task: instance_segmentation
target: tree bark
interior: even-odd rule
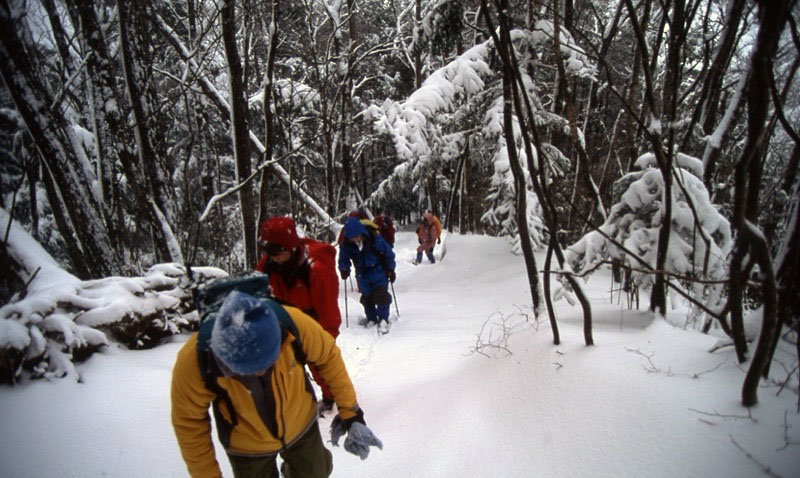
[[[349,36],[346,51],[347,69],[340,78],[341,104],[339,129],[344,192],[347,204],[359,204],[355,199],[356,189],[353,171],[352,142],[350,122],[352,111],[352,73],[354,58],[354,52],[358,39],[358,32],[355,18],[355,0],[347,0]],[[333,28],[340,28],[337,24]]]
[[[778,41],[788,19],[790,0],[775,0],[762,3],[759,7],[760,25],[752,55],[747,101],[748,111],[748,131],[746,143],[736,167],[732,225],[737,234],[736,244],[730,271],[732,291],[743,286],[744,272],[749,268],[743,265],[745,254],[753,257],[752,261],[757,262],[764,281],[762,290],[764,297],[762,328],[758,344],[743,385],[742,398],[744,406],[751,406],[757,403],[757,387],[769,357],[777,309],[777,297],[775,278],[766,240],[757,228],[757,207],[763,149],[763,135],[770,105],[769,82]],[[737,294],[730,305],[733,327],[742,327],[742,311],[741,294]],[[734,340],[744,332],[734,329]]]
[[[541,295],[539,290],[538,269],[533,252],[533,248],[528,224],[527,199],[527,182],[519,161],[517,150],[517,142],[514,136],[514,128],[512,90],[513,74],[510,64],[504,64],[503,71],[503,93],[504,97],[503,120],[503,129],[509,162],[515,181],[516,205],[516,217],[519,233],[520,244],[524,257],[534,311],[537,316],[541,306]],[[503,43],[503,36],[498,47],[506,50],[510,46]]]
[[[228,67],[228,82],[231,106],[230,115],[233,132],[233,145],[237,184],[241,183],[251,175],[250,145],[247,112],[247,105],[243,83],[241,63],[236,42],[235,0],[225,0],[221,13],[222,36]],[[244,252],[244,262],[242,266],[246,270],[255,268],[257,259],[256,254],[256,202],[252,187],[246,185],[238,190],[238,195],[242,225],[242,237]]]
[[[87,163],[77,156],[83,153],[81,146],[64,115],[58,110],[51,110],[48,106],[53,104],[53,99],[35,73],[32,66],[35,56],[17,34],[18,18],[12,18],[7,6],[0,6],[0,73],[12,100],[39,152],[51,173],[71,226],[61,231],[63,236],[75,234],[76,240],[72,248],[72,254],[83,254],[82,258],[72,256],[74,264],[84,263],[86,276],[81,278],[108,276],[119,271],[118,266],[113,260],[114,256],[110,238],[104,224],[100,207],[92,191],[92,178],[88,177]]]
[[[672,215],[672,160],[669,150],[665,151],[662,139],[661,128],[651,122],[648,133],[664,184],[662,203],[663,210],[659,232],[655,270],[655,278],[651,293],[650,310],[660,314],[666,314],[666,278],[663,273],[667,256],[671,231]],[[631,22],[633,26],[638,47],[642,54],[641,58],[645,80],[645,93],[646,103],[651,112],[652,117],[660,121],[662,110],[655,97],[655,87],[650,68],[644,67],[649,57],[646,40],[631,0],[625,0]],[[668,61],[668,71],[665,75],[665,90],[662,98],[671,102],[675,92],[671,85],[675,80],[675,73],[672,68],[678,60],[671,55]],[[675,36],[679,34],[683,27],[682,23],[676,26]],[[675,110],[670,106],[670,111],[673,115]],[[677,55],[678,51],[671,54]],[[669,87],[671,91],[665,91]]]
[[[552,199],[547,189],[547,184],[543,169],[536,164],[535,157],[541,160],[547,156],[542,153],[541,143],[530,101],[525,90],[525,85],[522,79],[514,50],[511,46],[510,30],[509,23],[505,16],[507,8],[507,0],[503,0],[499,9],[498,18],[500,37],[495,33],[491,34],[496,45],[506,45],[506,48],[497,47],[504,65],[508,65],[509,73],[513,75],[512,89],[514,109],[518,118],[527,118],[527,124],[520,119],[519,124],[523,146],[525,150],[533,187],[541,206],[545,222],[551,235],[557,234],[560,229]],[[567,281],[573,289],[582,307],[584,315],[584,338],[586,345],[593,345],[591,307],[579,283],[571,275],[567,275]],[[560,267],[564,267],[565,259],[557,237],[552,241],[553,249],[559,263]],[[491,23],[485,5],[485,0],[482,0],[482,10],[485,15],[487,25]],[[493,28],[488,29],[493,32]],[[538,314],[539,310],[534,311]]]
[[[134,71],[134,61],[131,48],[129,31],[133,3],[122,0],[117,0],[120,51],[124,77],[134,121],[133,129],[140,168],[144,175],[141,184],[149,184],[149,191],[145,193],[146,187],[141,187],[139,199],[141,207],[147,211],[147,218],[151,231],[155,235],[153,245],[159,259],[177,262],[183,262],[182,252],[172,230],[174,219],[171,214],[172,201],[167,191],[166,182],[157,165],[157,157],[149,138],[146,117],[141,92]],[[129,163],[126,167],[124,160],[130,159],[122,153],[123,167],[131,168]],[[134,168],[127,170],[131,176],[137,175]]]
[[[692,122],[686,130],[686,137],[683,144],[687,144],[690,135],[694,134],[694,127],[695,123],[701,123],[704,131],[707,135],[712,131],[717,120],[724,76],[727,71],[735,49],[739,26],[743,15],[746,0],[732,0],[728,7],[728,17],[725,23],[723,34],[703,82],[699,100],[692,117]],[[713,191],[712,179],[714,174],[715,164],[711,163],[704,171],[704,181],[708,190]]]
[[[515,91],[517,78],[517,73],[513,70],[516,66],[511,60],[510,56],[513,49],[503,18],[503,11],[508,8],[507,0],[501,0],[498,6],[498,22],[500,26],[500,35],[498,36],[493,27],[485,0],[481,0],[481,9],[487,26],[503,61],[504,127],[506,146],[509,156],[509,160],[515,180],[517,199],[516,209],[521,247],[526,264],[526,268],[533,305],[534,314],[538,316],[541,309],[541,295],[538,274],[538,269],[533,252],[527,220],[527,187],[525,177],[518,160],[517,149],[517,141],[513,134],[514,125],[512,116],[516,107],[519,128],[524,132],[524,122],[515,103],[518,103],[518,96]],[[535,169],[530,169],[531,153],[530,148],[526,146],[529,164],[529,170],[534,188],[536,190]]]
[[[274,121],[272,113],[272,99],[274,66],[278,40],[279,16],[279,0],[272,0],[272,15],[268,29],[269,35],[269,46],[263,85],[263,109],[265,133],[265,148],[262,161],[266,162],[271,161],[273,156],[275,136],[274,129]],[[259,212],[257,226],[268,218],[269,188],[268,189],[269,170],[265,168],[261,174],[259,190]]]

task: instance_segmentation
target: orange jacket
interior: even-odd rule
[[[423,217],[422,221],[419,225],[416,230],[418,237],[419,246],[417,248],[417,252],[424,252],[430,250],[432,250],[441,234],[441,224],[438,218],[432,214],[426,213]]]
[[[439,239],[441,236],[442,225],[438,217],[434,215],[433,217],[432,215],[432,223],[436,230],[436,239]]]
[[[281,345],[281,351],[269,377],[272,395],[275,402],[275,418],[278,430],[277,437],[271,434],[260,417],[250,391],[234,377],[219,377],[216,382],[227,391],[233,403],[238,422],[231,434],[230,454],[258,456],[276,453],[299,437],[317,418],[315,401],[307,390],[304,367],[296,362],[291,343],[293,336],[289,333]],[[204,384],[197,358],[197,334],[194,334],[179,351],[174,365],[171,388],[172,422],[183,458],[192,477],[216,478],[221,476],[211,436],[211,422],[208,409],[215,396]],[[332,391],[341,417],[345,419],[355,416],[357,407],[356,396],[339,350],[330,334],[326,332],[310,317],[295,307],[285,307],[296,327],[308,362],[315,364]],[[227,407],[220,407],[227,419]]]

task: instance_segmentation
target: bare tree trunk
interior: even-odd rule
[[[111,241],[103,220],[100,206],[93,194],[87,161],[79,157],[81,147],[65,117],[57,108],[50,109],[53,99],[35,74],[32,66],[35,56],[17,34],[18,18],[12,18],[8,5],[0,6],[0,72],[10,96],[41,156],[49,169],[72,227],[61,231],[64,236],[75,234],[76,240],[72,249],[72,254],[83,254],[82,258],[73,255],[73,264],[83,263],[88,277],[103,277],[120,270],[115,262]]]
[[[144,183],[149,185],[149,196],[139,199],[147,202],[139,205],[148,210],[151,230],[155,235],[154,248],[161,253],[161,259],[177,262],[183,262],[182,252],[172,230],[173,219],[171,212],[172,201],[167,191],[166,182],[157,165],[157,158],[148,135],[147,122],[140,89],[135,75],[129,32],[133,3],[117,0],[120,49],[124,76],[134,120],[134,134],[140,166],[145,177]]]
[[[546,256],[544,267],[544,294],[545,302],[551,326],[553,330],[553,342],[556,346],[560,344],[560,336],[551,294],[551,268],[554,246],[555,236],[551,235]]]
[[[557,234],[560,229],[552,199],[547,189],[547,184],[543,169],[538,167],[534,162],[534,157],[543,158],[547,157],[542,150],[534,115],[519,69],[518,62],[511,44],[509,23],[505,15],[508,0],[502,0],[499,9],[498,18],[500,38],[493,32],[492,36],[504,65],[508,65],[508,72],[513,75],[512,89],[514,108],[518,118],[527,118],[527,122],[520,120],[519,125],[528,163],[528,169],[531,175],[534,190],[541,205],[545,222],[551,235]],[[578,282],[570,274],[566,278],[576,295],[582,307],[584,315],[584,338],[586,345],[593,345],[591,307],[586,296]],[[566,260],[556,235],[556,240],[552,241],[553,250],[562,269]],[[484,0],[481,1],[482,10],[485,15],[487,25],[491,24]],[[537,148],[534,154],[533,144]],[[505,49],[498,45],[506,45]],[[494,32],[493,28],[488,29]],[[538,314],[539,310],[534,311]]]
[[[334,161],[333,140],[329,120],[327,95],[323,95],[321,103],[321,110],[320,114],[323,119],[320,126],[323,131],[323,138],[326,169],[326,180],[327,208],[328,214],[333,215],[338,208],[337,199],[335,192],[336,172]]]
[[[607,217],[598,188],[591,175],[588,156],[577,134],[578,128],[576,113],[575,95],[569,93],[566,71],[561,56],[560,46],[561,42],[560,36],[561,24],[557,7],[559,0],[553,0],[554,18],[553,45],[558,74],[563,83],[563,103],[569,125],[570,132],[569,137],[572,150],[576,152],[578,159],[576,166],[576,180],[579,175],[584,184],[585,194],[590,196],[595,205],[593,210],[600,214],[604,222]],[[572,18],[571,1],[566,1],[565,18]],[[568,224],[572,216],[568,217]]]
[[[266,29],[269,33],[269,46],[266,69],[263,85],[263,109],[265,132],[265,150],[262,161],[266,162],[271,161],[273,156],[275,136],[274,131],[274,122],[272,112],[272,98],[274,65],[278,41],[279,13],[279,0],[272,0],[272,14],[270,26]],[[259,225],[268,217],[269,187],[268,189],[269,170],[264,168],[261,175],[259,190],[259,214],[257,224]]]
[[[779,258],[775,268],[776,272],[777,292],[778,297],[777,322],[774,331],[767,361],[762,376],[767,378],[772,361],[780,336],[783,324],[796,330],[800,322],[800,295],[796,293],[800,288],[800,184],[794,187],[794,202],[789,206],[793,209],[787,223],[794,228],[787,231],[778,253]]]
[[[69,220],[64,210],[64,202],[60,197],[53,179],[46,163],[41,161],[42,180],[48,199],[55,223],[65,243],[66,251],[72,265],[74,273],[77,277],[87,279],[92,277],[89,267],[82,252],[77,240],[75,239],[76,235]]]
[[[59,71],[62,77],[62,83],[74,72],[75,66],[70,55],[68,44],[67,35],[59,18],[58,12],[55,5],[54,0],[42,0],[42,5],[46,11],[52,28],[52,32],[60,58],[62,68]]]
[[[413,53],[413,65],[415,82],[414,87],[415,92],[421,87],[423,81],[422,72],[422,59],[421,57],[422,53],[420,49],[416,48]],[[415,0],[415,27],[422,28],[422,0]]]
[[[763,151],[761,146],[765,139],[763,135],[770,103],[769,82],[778,41],[788,19],[790,0],[777,0],[760,4],[759,9],[760,25],[751,59],[751,65],[747,99],[748,109],[748,130],[747,141],[736,167],[732,225],[737,234],[737,238],[730,271],[732,292],[743,285],[743,272],[749,269],[743,264],[745,256],[752,256],[750,260],[758,264],[764,283],[762,289],[764,300],[762,327],[760,338],[742,388],[742,398],[744,406],[751,406],[757,403],[757,387],[769,356],[777,309],[777,296],[775,278],[766,240],[757,226],[758,203]],[[742,311],[741,294],[732,295],[730,306],[733,327],[742,327]],[[734,329],[734,340],[742,333]],[[737,354],[742,358],[737,345]]]
[[[462,180],[464,165],[469,156],[469,134],[467,134],[465,144],[466,144],[464,152],[460,156],[456,166],[456,169],[452,183],[452,188],[449,197],[447,208],[445,212],[445,228],[452,233],[454,222],[461,222],[453,220],[453,208],[455,203],[455,199],[462,187]]]
[[[437,175],[437,171],[431,167],[431,170],[428,174],[426,178],[426,187],[428,198],[429,204],[429,208],[434,214],[438,216],[440,214],[439,207]]]
[[[350,124],[352,107],[352,88],[353,82],[352,77],[354,57],[354,51],[357,45],[358,35],[355,13],[354,0],[347,0],[349,37],[346,49],[347,61],[347,69],[340,79],[341,103],[341,112],[339,128],[340,134],[342,170],[343,174],[343,183],[345,190],[346,202],[356,204],[359,202],[354,199],[356,194],[356,185],[353,172],[352,141]],[[339,28],[335,24],[333,28]]]
[[[665,151],[662,139],[661,127],[650,122],[648,133],[664,184],[662,204],[663,210],[659,232],[655,270],[655,279],[651,294],[650,310],[663,315],[666,311],[666,278],[664,273],[671,231],[672,215],[672,161],[669,151]],[[638,46],[642,53],[641,59],[643,66],[649,57],[645,36],[641,27],[631,0],[625,0],[629,15],[634,31]],[[655,90],[653,77],[649,68],[643,67],[645,82],[645,98],[653,118],[661,118],[661,109],[655,97]],[[675,62],[679,61],[678,52],[673,52],[671,47],[667,65],[668,70],[665,76],[665,90],[662,96],[670,102],[676,93],[675,73],[674,70]],[[683,25],[681,16],[679,25],[672,24],[676,29],[673,36],[682,34]],[[676,9],[682,8],[682,0],[677,0],[677,4]],[[674,109],[670,105],[668,113],[674,114]]]
[[[504,62],[503,75],[503,93],[504,97],[503,120],[503,127],[507,152],[510,166],[515,180],[516,205],[516,219],[519,231],[520,244],[524,257],[534,311],[538,315],[541,305],[541,295],[539,291],[538,272],[528,225],[527,198],[527,184],[524,173],[520,165],[517,150],[517,142],[514,136],[514,127],[512,93],[512,84],[514,77],[510,64]],[[504,38],[502,37],[498,48],[507,49],[511,45],[503,44]]]
[[[242,75],[242,68],[236,41],[235,0],[225,0],[221,12],[221,19],[222,35],[228,67],[228,83],[231,103],[230,112],[231,123],[233,128],[233,145],[237,183],[241,183],[251,175],[250,144],[246,101]],[[253,269],[256,264],[256,202],[253,189],[249,184],[239,189],[238,194],[242,224],[242,236],[244,252],[244,269]]]
[[[642,73],[647,67],[646,51],[642,51],[641,42],[636,42],[632,71],[628,85],[627,104],[634,108],[640,104],[641,98],[640,85]],[[631,169],[639,154],[639,151],[636,144],[636,135],[637,127],[634,115],[636,114],[633,110],[630,114],[625,116],[625,124],[624,133],[625,149],[628,161],[625,170],[620,172],[623,174]],[[641,30],[645,31],[649,28],[652,4],[652,0],[643,0],[643,12],[641,22]],[[640,114],[645,107],[638,106]],[[625,0],[621,0],[624,4]]]
[[[120,164],[131,166],[127,170],[123,170],[136,197],[140,210],[149,210],[142,181],[136,173],[141,169],[133,166],[136,161],[133,149],[134,141],[125,122],[112,64],[103,31],[100,26],[92,3],[70,0],[66,2],[72,18],[79,21],[78,38],[81,42],[86,58],[86,75],[88,87],[87,95],[90,103],[96,148],[97,174],[108,223],[113,235],[118,239],[114,242],[120,255],[124,256],[123,249],[131,246],[125,241],[124,220],[116,189],[116,180],[113,174],[115,167],[114,160],[119,158]],[[148,217],[151,226],[155,225],[155,214],[150,213]],[[102,140],[104,136],[109,137],[107,141]]]
[[[36,186],[39,181],[39,161],[31,158],[27,162],[25,172],[28,181],[30,207],[31,231],[31,236],[38,241],[39,239],[39,217],[37,193],[37,188]]]
[[[722,82],[730,64],[737,41],[738,30],[743,16],[746,0],[732,0],[728,6],[728,12],[721,40],[714,55],[713,60],[706,74],[703,82],[699,100],[692,117],[692,122],[686,129],[686,136],[683,143],[687,144],[690,137],[694,132],[694,126],[697,122],[702,124],[704,133],[708,134],[713,130],[717,119],[722,89]],[[705,167],[703,179],[709,191],[713,191],[712,179],[714,174],[715,162],[712,162]]]

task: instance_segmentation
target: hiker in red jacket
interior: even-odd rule
[[[275,298],[298,308],[315,319],[334,339],[338,336],[341,323],[341,317],[338,305],[339,284],[335,266],[336,260],[336,250],[332,245],[308,238],[298,238],[294,221],[290,217],[279,216],[268,219],[261,224],[259,236],[260,259],[256,269],[269,275],[269,284]],[[322,390],[323,398],[322,402],[323,410],[331,410],[334,402],[332,393],[313,365],[309,364],[309,368],[316,382]]]

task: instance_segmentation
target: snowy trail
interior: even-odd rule
[[[797,395],[767,382],[759,394],[760,404],[747,412],[738,399],[745,368],[737,363],[732,347],[709,353],[717,338],[676,327],[643,311],[628,310],[624,302],[610,301],[608,274],[599,271],[585,286],[593,307],[595,347],[584,346],[581,310],[562,301],[555,303],[562,343],[555,347],[545,313],[536,323],[532,318],[523,258],[510,254],[508,243],[498,237],[449,235],[446,260],[435,265],[410,263],[417,245],[414,233],[397,233],[398,266],[395,286],[400,318],[392,305],[393,330],[383,337],[356,324],[363,312],[356,292],[348,291],[349,327],[342,327],[338,341],[369,426],[385,444],[364,462],[337,446],[332,477],[428,478],[473,477],[528,478],[708,477],[748,478],[763,475],[763,462],[774,476],[800,477],[800,417],[795,411]],[[84,382],[59,381],[27,383],[0,391],[0,476],[13,478],[80,477],[182,477],[187,475],[170,424],[169,387],[175,355],[189,335],[181,335],[152,350],[130,351],[115,345],[78,366]],[[474,351],[477,344],[501,337],[504,329],[507,333],[504,349],[484,349],[488,357]],[[219,444],[216,453],[225,477],[233,476]],[[794,351],[781,350],[783,367],[791,367]],[[325,438],[332,418],[331,413],[319,422]],[[671,311],[679,325],[682,310]],[[344,291],[340,289],[340,305],[344,313]]]

